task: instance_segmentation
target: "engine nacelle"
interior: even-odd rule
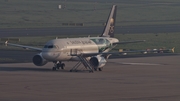
[[[43,65],[47,64],[48,61],[43,58],[41,54],[42,53],[35,55],[33,58],[33,63],[37,66],[43,66]]]
[[[103,67],[106,63],[107,62],[105,58],[100,56],[96,56],[94,57],[93,57],[89,60],[91,65],[95,68],[97,68],[95,69],[99,68]]]

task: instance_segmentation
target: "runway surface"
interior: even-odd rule
[[[52,65],[54,64],[50,63],[42,67],[37,67],[30,63],[3,64],[0,64],[0,101],[73,101],[135,101],[145,101],[149,100],[158,101],[180,101],[180,73],[179,75],[180,67],[180,55],[174,56],[152,57],[131,58],[110,59],[107,64],[104,68],[102,72],[96,71],[98,72],[90,73],[86,71],[78,72],[68,72],[73,66],[76,62],[66,62],[66,70],[51,71]]]
[[[43,36],[60,35],[70,35],[74,34],[74,35],[78,34],[91,35],[96,35],[96,36],[102,33],[103,29],[103,25],[102,27],[98,26],[100,27],[69,27],[51,28],[39,28],[21,29],[0,29],[0,38],[3,37],[12,37],[29,36]],[[139,33],[163,33],[176,32],[180,32],[180,26],[179,24],[177,24],[172,25],[152,25],[134,26],[116,26],[115,29],[115,33],[118,34],[127,34],[132,33],[130,34]]]
[[[13,61],[0,61],[0,65],[1,63],[5,63],[10,62],[10,63],[14,62],[18,63],[27,62],[32,62],[32,60],[33,56],[39,53],[40,52],[34,51],[28,51],[26,50],[22,51],[22,50],[20,51],[16,50],[18,51],[12,50],[0,50],[0,58],[5,59],[10,59]],[[148,53],[150,54],[136,54],[120,55],[114,55],[110,56],[110,59],[115,58],[130,58],[145,57],[150,57],[154,56],[152,57],[161,56],[169,56],[178,55],[178,53],[163,53],[165,54],[161,53],[157,54],[151,53],[153,54]]]

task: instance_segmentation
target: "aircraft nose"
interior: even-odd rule
[[[60,53],[54,52],[42,52],[42,55],[44,59],[51,61],[56,61],[57,59],[60,55]]]

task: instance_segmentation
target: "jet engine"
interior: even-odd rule
[[[33,63],[37,66],[43,66],[43,65],[47,64],[48,61],[43,58],[41,54],[42,53],[35,55],[33,58]]]
[[[94,69],[100,68],[104,66],[106,63],[107,62],[105,58],[101,56],[97,56],[90,58],[90,61],[89,59],[90,63]]]

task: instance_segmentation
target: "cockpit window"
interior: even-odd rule
[[[49,45],[48,48],[53,48],[53,45]]]
[[[48,46],[49,45],[45,45],[44,48],[47,48]]]
[[[54,45],[45,45],[44,48],[50,48],[48,49],[54,48],[58,48]]]

